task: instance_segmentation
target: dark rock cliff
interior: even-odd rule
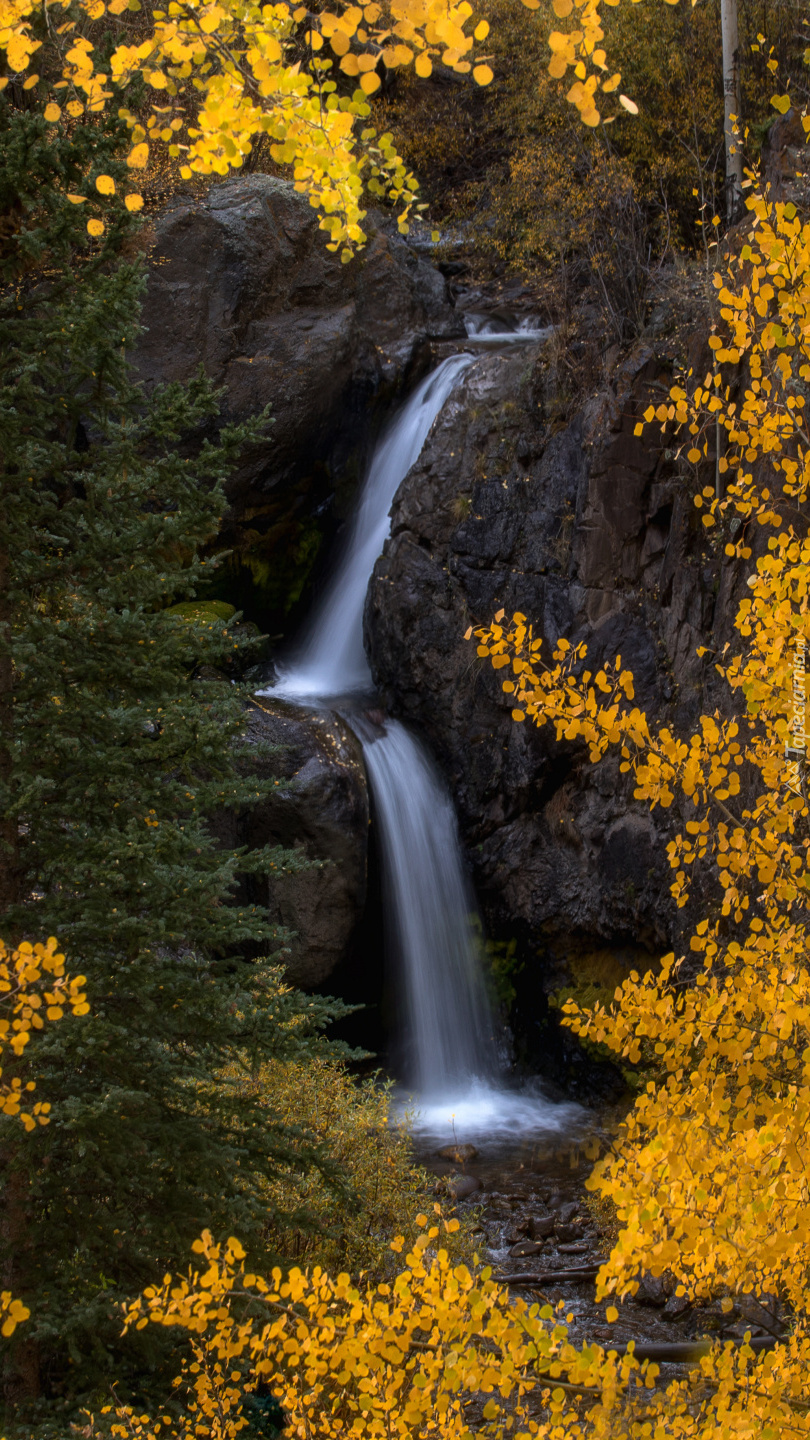
[[[400,488],[392,512],[392,534],[375,569],[366,605],[366,636],[375,676],[391,709],[419,727],[432,745],[452,785],[480,899],[497,934],[521,934],[536,945],[637,944],[655,950],[671,943],[678,930],[665,845],[679,816],[637,803],[615,752],[593,766],[581,746],[556,741],[552,729],[514,723],[500,677],[463,637],[468,626],[488,623],[499,609],[524,612],[549,649],[560,635],[585,644],[594,663],[620,657],[636,678],[636,702],[654,720],[687,733],[702,708],[719,700],[710,667],[695,655],[699,644],[720,644],[729,634],[739,576],[705,548],[691,490],[657,426],[638,439],[633,428],[652,396],[658,401],[671,383],[671,368],[640,345],[614,376],[566,420],[558,417],[550,349],[486,355],[471,367],[435,426],[420,460]]]
[[[317,213],[289,182],[259,174],[214,183],[202,196],[177,198],[158,218],[149,245],[150,262],[137,369],[144,382],[188,380],[201,366],[222,393],[222,421],[251,418],[270,404],[273,418],[265,442],[254,447],[230,482],[231,511],[220,545],[236,552],[224,582],[228,598],[247,607],[268,629],[281,629],[316,560],[319,548],[348,508],[371,437],[392,398],[429,360],[430,339],[464,334],[463,323],[448,301],[443,276],[369,216],[367,246],[347,265],[326,249],[328,237],[319,227]]]
[[[697,658],[698,645],[720,647],[728,637],[741,581],[736,566],[706,548],[692,500],[693,485],[656,427],[634,436],[639,413],[668,392],[677,345],[641,344],[577,401],[560,392],[560,340],[483,354],[465,375],[395,499],[390,540],[374,571],[366,607],[367,646],[386,704],[425,734],[449,780],[477,888],[494,935],[523,937],[532,947],[666,946],[678,938],[665,845],[684,813],[654,811],[636,801],[615,753],[594,767],[579,746],[556,742],[552,731],[514,723],[498,676],[463,638],[467,626],[488,623],[498,609],[523,611],[549,646],[560,636],[586,643],[593,662],[621,657],[635,675],[637,702],[652,719],[687,733],[701,710],[722,703],[710,663]],[[232,512],[224,540],[237,548],[226,597],[240,604],[240,568],[266,574],[262,626],[272,629],[312,568],[318,545],[345,514],[375,431],[400,393],[465,329],[439,274],[398,238],[372,224],[367,249],[346,267],[328,252],[313,209],[288,183],[253,175],[212,187],[202,199],[178,199],[156,222],[139,365],[145,380],[188,378],[200,363],[223,390],[223,419],[241,419],[271,403],[275,424],[231,481]],[[302,984],[322,983],[344,955],[364,897],[368,811],[361,761],[347,738],[326,740],[328,720],[300,716],[262,700],[269,713],[251,722],[285,745],[283,773],[297,777],[294,789],[241,826],[241,843],[297,843],[332,866],[268,884],[267,904],[298,936],[291,972]]]

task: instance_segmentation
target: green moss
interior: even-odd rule
[[[197,600],[179,603],[168,608],[165,613],[179,616],[184,619],[195,621],[217,620],[225,622],[231,619],[236,612],[235,606],[223,600]]]

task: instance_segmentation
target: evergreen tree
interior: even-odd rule
[[[234,903],[239,872],[295,864],[286,851],[238,856],[216,845],[211,815],[256,801],[271,786],[242,755],[245,696],[210,668],[233,651],[234,637],[221,621],[196,622],[170,611],[173,603],[195,594],[211,568],[199,551],[215,532],[224,506],[223,482],[251,431],[233,428],[195,448],[182,440],[216,414],[216,399],[205,380],[159,390],[148,403],[127,370],[136,335],[143,270],[130,239],[135,220],[111,202],[99,240],[87,234],[87,211],[70,194],[98,203],[97,176],[122,179],[121,136],[112,122],[80,123],[68,131],[0,98],[0,221],[3,237],[0,307],[0,835],[0,932],[8,941],[57,935],[73,973],[86,974],[91,1014],[39,1036],[32,1047],[39,1092],[54,1106],[51,1124],[22,1145],[8,1122],[1,1132],[7,1285],[32,1308],[7,1367],[7,1396],[73,1395],[103,1377],[156,1363],[156,1354],[119,1341],[121,1299],[188,1258],[189,1243],[202,1227],[235,1232],[262,1253],[268,1216],[262,1181],[292,1154],[282,1126],[270,1131],[248,1088],[224,1083],[223,1068],[306,1051],[338,1008],[292,993],[263,953],[284,943],[258,908]],[[298,1147],[298,1163],[324,1165],[318,1150]]]

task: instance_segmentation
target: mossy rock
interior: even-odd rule
[[[165,613],[192,621],[203,622],[228,622],[236,612],[235,606],[223,600],[193,600],[179,603],[168,608]]]

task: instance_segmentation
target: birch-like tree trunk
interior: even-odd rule
[[[726,218],[729,223],[735,223],[742,211],[742,182],[743,176],[741,138],[741,94],[737,0],[721,0],[721,13],[723,68],[725,154],[726,158]]]

